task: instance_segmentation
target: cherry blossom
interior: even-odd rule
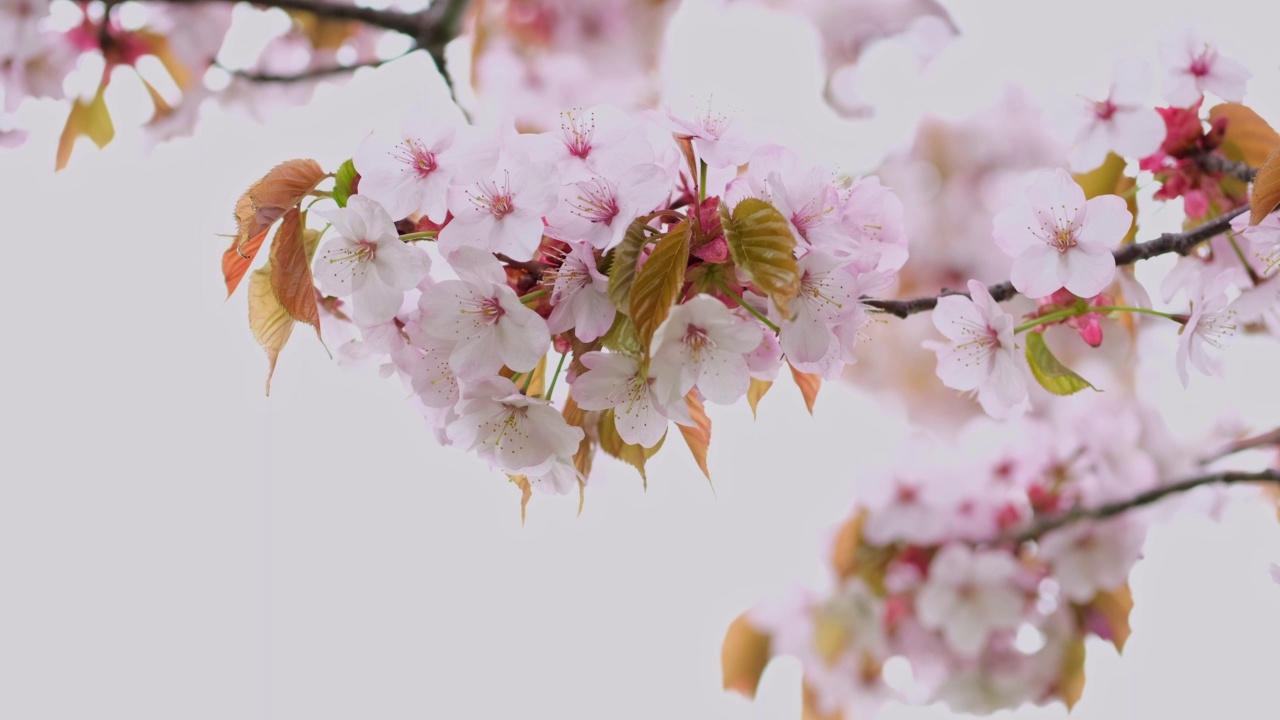
[[[968,285],[971,299],[958,294],[940,297],[932,317],[935,327],[948,339],[948,343],[929,342],[925,346],[938,354],[937,374],[945,386],[962,391],[977,390],[979,400],[986,411],[997,418],[1006,415],[1026,400],[1027,390],[1014,339],[1014,318],[999,307],[984,284],[971,280]]]
[[[620,437],[627,443],[652,448],[667,432],[668,415],[654,389],[654,378],[644,370],[636,359],[618,353],[588,352],[580,358],[587,371],[578,376],[573,385],[573,397],[581,408],[588,410],[614,410],[615,426]]]
[[[815,249],[806,255],[798,262],[801,273],[800,293],[792,302],[793,318],[783,318],[774,308],[773,313],[778,320],[780,331],[778,336],[782,350],[792,364],[802,371],[823,374],[839,359],[839,343],[832,328],[848,318],[858,307],[855,277],[847,268],[852,260],[839,258]]]
[[[419,318],[405,324],[404,330],[410,340],[403,348],[393,353],[392,358],[398,369],[408,375],[411,387],[421,402],[428,407],[435,408],[453,407],[459,396],[459,383],[449,360],[454,348],[452,343],[430,335],[423,328],[423,314],[419,311]]]
[[[438,239],[442,253],[448,256],[464,245],[507,254],[519,260],[529,259],[538,247],[543,233],[543,217],[555,208],[560,185],[553,167],[546,163],[535,163],[523,152],[507,149],[500,157],[495,170],[488,178],[469,186],[453,185],[447,190],[447,209],[454,216],[440,232]]]
[[[1178,375],[1184,387],[1189,386],[1188,360],[1200,372],[1207,375],[1216,374],[1213,360],[1209,355],[1205,346],[1222,351],[1237,329],[1235,322],[1236,310],[1229,306],[1226,291],[1231,282],[1231,274],[1221,273],[1206,283],[1192,301],[1190,315],[1180,330],[1176,355],[1176,364]]]
[[[322,292],[332,296],[352,298],[355,322],[360,325],[370,325],[390,320],[400,310],[406,292],[416,286],[431,269],[430,258],[422,249],[401,241],[391,218],[383,208],[373,201],[358,195],[350,198],[347,207],[318,213],[331,223],[337,235],[324,243],[316,254],[314,276]]]
[[[1063,287],[1080,297],[1092,297],[1106,288],[1115,276],[1115,262],[1111,251],[1131,228],[1132,216],[1124,200],[1116,195],[1104,195],[1087,200],[1082,189],[1065,170],[1058,169],[1040,174],[1026,191],[1027,203],[1006,208],[994,219],[994,238],[997,245],[1015,260],[1010,278],[1016,290],[1034,298],[1044,297]]]
[[[536,472],[526,471],[526,476],[530,483],[532,489],[549,494],[561,495],[566,494],[578,486],[583,479],[571,461],[560,459],[550,465],[548,469]]]
[[[573,243],[569,252],[564,255],[561,265],[549,273],[554,279],[551,297],[553,309],[546,322],[552,335],[572,331],[581,342],[590,342],[604,335],[613,324],[616,312],[608,296],[608,278],[599,272],[594,253],[590,245],[582,243]]]
[[[1205,92],[1211,92],[1227,102],[1240,102],[1245,94],[1246,85],[1252,74],[1237,62],[1221,55],[1215,45],[1206,41],[1193,29],[1180,35],[1167,37],[1159,44],[1160,56],[1169,73],[1166,80],[1165,97],[1173,105],[1183,107],[1189,106],[1198,101]]]
[[[994,631],[1016,628],[1021,621],[1020,610],[1024,602],[1023,596],[1013,583],[1018,568],[1012,557],[1002,552],[973,550],[961,544],[948,544],[930,562],[927,581],[915,598],[915,608],[922,625],[941,632],[950,647],[962,656],[971,657],[978,655]]]
[[[1063,595],[1075,602],[1085,603],[1093,599],[1097,592],[1115,590],[1125,583],[1133,566],[1140,557],[1146,534],[1146,527],[1133,517],[1123,517],[1099,524],[1083,523],[1047,535],[1040,541],[1040,553],[1051,565],[1053,575]]]
[[[1250,225],[1250,216],[1246,214],[1241,215],[1233,220],[1231,226],[1237,240],[1247,242],[1251,253],[1246,253],[1261,262],[1263,272],[1269,272],[1280,264],[1280,213],[1272,213],[1263,218],[1257,225]]]
[[[867,177],[853,181],[842,204],[840,219],[841,225],[856,249],[852,252],[858,259],[858,266],[865,269],[868,258],[874,269],[884,272],[897,271],[904,266],[908,258],[908,243],[902,202],[894,192],[882,185],[877,177]]]
[[[1115,72],[1115,79],[1106,98],[1101,100],[1079,98],[1066,116],[1068,141],[1072,147],[1070,158],[1073,167],[1082,171],[1091,170],[1101,165],[1110,151],[1124,157],[1144,158],[1159,150],[1165,138],[1165,125],[1160,115],[1146,102],[1151,83],[1151,72],[1148,65],[1138,62],[1117,64]]]
[[[420,111],[405,118],[397,135],[374,134],[361,143],[352,160],[360,176],[359,192],[384,205],[390,215],[398,219],[420,213],[437,222],[443,222],[446,214],[446,191],[453,185],[469,185],[480,181],[491,173],[498,159],[498,143],[475,129],[461,124],[460,120],[433,121]]]
[[[0,0],[0,60],[22,60],[40,51],[44,38],[39,31],[39,24],[49,13],[50,0]]]
[[[524,305],[516,294],[506,283],[501,265],[491,255],[472,248],[459,248],[449,259],[450,265],[458,274],[460,279],[439,282],[422,294],[419,303],[422,314],[422,327],[430,336],[455,343],[450,356],[450,366],[459,377],[469,378],[496,374],[504,365],[514,371],[523,372],[533,370],[550,346],[550,337],[545,321],[535,312]]]
[[[753,351],[760,344],[761,332],[760,327],[734,315],[719,301],[708,295],[699,295],[674,308],[655,333],[651,371],[654,375],[657,395],[667,407],[683,404],[683,397],[695,386],[713,403],[732,404],[745,394],[751,381],[744,354]]]
[[[582,241],[602,250],[607,250],[620,243],[632,221],[641,215],[650,212],[670,194],[670,183],[665,171],[655,164],[647,163],[633,166],[618,176],[616,182],[603,176],[594,176],[587,179],[566,184],[560,189],[559,202],[547,217],[547,234],[566,241]]]
[[[692,138],[700,159],[711,167],[724,168],[739,165],[747,161],[751,153],[751,148],[739,133],[732,115],[717,112],[709,99],[706,104],[699,106],[688,114],[678,114],[668,107],[665,112],[665,117],[658,117],[659,122],[679,135]]]
[[[655,153],[637,122],[628,114],[613,106],[601,105],[585,110],[568,110],[560,113],[560,132],[550,131],[539,136],[542,140],[536,155],[555,164],[557,171],[564,182],[571,183],[586,181],[599,176],[613,177],[635,166],[651,164],[655,161]]]
[[[558,464],[568,462],[577,450],[584,434],[581,428],[568,425],[561,414],[546,400],[524,396],[509,379],[495,376],[481,379],[465,387],[457,409],[458,417],[447,426],[447,435],[451,442],[462,449],[476,452],[479,456],[508,473],[544,476]]]

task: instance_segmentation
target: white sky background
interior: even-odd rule
[[[347,157],[372,126],[393,122],[426,83],[421,61],[398,63],[319,92],[313,105],[280,113],[267,127],[216,111],[207,113],[196,137],[162,146],[144,160],[127,110],[117,114],[118,140],[103,153],[79,146],[67,171],[50,173],[64,109],[37,103],[23,113],[34,136],[23,149],[0,153],[0,225],[9,271],[0,289],[8,330],[0,383],[0,463],[0,718],[281,719],[313,718],[798,718],[800,673],[793,662],[774,663],[754,704],[719,691],[719,645],[725,627],[738,612],[796,582],[821,582],[827,533],[849,511],[859,471],[894,440],[881,410],[844,387],[826,386],[811,420],[794,388],[779,381],[754,424],[746,407],[712,407],[714,495],[677,438],[652,462],[647,493],[631,470],[601,458],[582,517],[575,518],[576,498],[536,497],[521,528],[516,488],[463,453],[436,447],[397,382],[338,369],[303,327],[283,353],[270,400],[261,395],[266,361],[246,327],[244,290],[226,302],[219,267],[235,199],[251,181],[281,159],[314,156],[330,169]],[[867,94],[883,114],[873,121],[841,126],[819,102],[815,57],[802,26],[774,13],[745,9],[729,19],[742,33],[690,27],[709,15],[693,6],[678,21],[672,58],[686,70],[674,92],[715,92],[779,141],[862,168],[910,135],[910,118],[926,105],[955,116],[991,104],[1006,82],[1023,83],[1038,97],[1105,89],[1115,52],[1124,48],[1152,56],[1160,32],[1196,22],[1255,73],[1246,102],[1280,121],[1280,9],[1258,2],[949,2],[965,36],[921,79],[898,71],[906,55],[888,47],[869,58]],[[1157,528],[1135,573],[1134,635],[1122,660],[1102,642],[1089,644],[1088,686],[1075,718],[1275,718],[1280,657],[1280,588],[1267,577],[1267,564],[1280,558],[1280,526],[1261,508],[1236,506],[1221,525],[1190,513]],[[1261,428],[1275,426],[1274,346],[1240,341],[1232,357],[1244,357],[1230,383],[1196,378],[1189,394],[1174,389],[1171,347],[1154,388],[1168,396],[1171,422],[1190,431],[1234,403]],[[950,718],[946,710],[889,707],[883,718]],[[1180,220],[1167,211],[1143,224],[1152,233]],[[1023,718],[1063,717],[1057,706],[1004,716]],[[120,100],[143,98],[121,82]]]

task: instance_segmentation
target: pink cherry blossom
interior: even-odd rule
[[[1015,259],[1010,280],[1018,291],[1033,298],[1045,297],[1064,286],[1079,297],[1091,297],[1098,294],[1111,283],[1116,270],[1112,250],[1130,229],[1132,216],[1124,200],[1116,195],[1105,195],[1086,200],[1082,189],[1065,170],[1057,169],[1039,175],[1027,190],[1027,202],[1004,209],[994,220],[994,238],[997,245]]]
[[[0,0],[0,66],[7,64],[3,61],[20,61],[40,51],[45,37],[39,32],[39,25],[50,12],[50,0]]]
[[[1179,333],[1176,361],[1178,375],[1184,387],[1189,385],[1188,360],[1200,372],[1207,375],[1216,374],[1214,361],[1206,351],[1206,346],[1222,351],[1237,329],[1235,309],[1229,306],[1225,290],[1231,285],[1231,273],[1221,273],[1204,284],[1191,303],[1191,313]]]
[[[446,191],[453,185],[468,185],[480,181],[492,172],[498,157],[497,140],[481,135],[480,131],[462,124],[461,118],[439,121],[428,119],[424,113],[416,112],[405,119],[397,135],[374,134],[361,143],[352,160],[360,176],[359,193],[383,204],[390,215],[398,219],[420,213],[436,222],[443,222],[446,214]]]
[[[1101,523],[1082,523],[1048,534],[1040,540],[1040,553],[1050,563],[1052,574],[1064,596],[1077,603],[1087,603],[1100,591],[1116,590],[1127,581],[1131,569],[1140,557],[1146,534],[1145,524],[1130,515]]]
[[[637,165],[652,164],[655,159],[655,153],[640,126],[631,116],[614,106],[601,105],[585,110],[571,110],[560,113],[560,130],[543,133],[536,155],[553,163],[563,182],[570,183],[586,181],[598,176],[614,177]]]
[[[633,166],[616,176],[616,182],[603,176],[595,176],[561,186],[559,193],[559,202],[547,217],[547,235],[566,241],[584,241],[601,250],[609,249],[620,243],[631,223],[638,217],[655,209],[670,194],[670,185],[666,172],[656,165],[650,163]]]
[[[573,385],[573,397],[581,408],[588,410],[614,410],[615,425],[619,435],[625,442],[651,448],[665,436],[668,425],[668,415],[654,389],[654,378],[646,372],[642,372],[640,364],[636,359],[617,353],[588,352],[580,359],[588,371],[578,376]]]
[[[1142,63],[1117,64],[1114,81],[1106,98],[1101,100],[1078,98],[1067,115],[1072,167],[1082,171],[1091,170],[1101,165],[1110,151],[1122,157],[1144,158],[1159,150],[1166,134],[1163,120],[1151,105],[1147,104],[1147,94],[1151,85],[1150,68]]]
[[[569,461],[577,450],[584,434],[581,428],[568,425],[560,412],[545,400],[523,395],[509,379],[493,375],[465,386],[457,410],[458,418],[447,426],[447,435],[451,442],[464,450],[473,451],[507,473],[544,476],[557,464]]]
[[[424,330],[422,320],[425,316],[419,311],[416,321],[406,322],[404,330],[410,340],[401,349],[392,353],[392,359],[398,369],[408,377],[410,386],[421,402],[427,407],[440,408],[453,407],[459,396],[459,383],[449,360],[454,348],[452,343],[430,335]]]
[[[1246,213],[1239,216],[1232,221],[1231,226],[1237,241],[1246,241],[1248,249],[1246,256],[1251,256],[1262,264],[1261,270],[1265,273],[1280,265],[1280,213],[1271,213],[1256,225],[1249,225],[1250,215]]]
[[[935,327],[948,339],[948,343],[927,343],[925,347],[935,350],[938,356],[937,374],[945,386],[962,391],[976,390],[980,401],[989,414],[999,418],[1026,401],[1027,390],[1014,339],[1014,317],[1003,311],[983,284],[971,280],[968,285],[972,300],[959,294],[940,297],[932,316]]]
[[[949,544],[939,551],[930,564],[927,580],[915,599],[915,609],[922,626],[940,631],[950,647],[962,656],[973,657],[979,654],[994,631],[1016,628],[1022,621],[1023,596],[1013,582],[1018,569],[1015,560],[1005,552],[973,550],[962,544]]]
[[[431,269],[430,257],[420,248],[401,241],[391,218],[378,203],[357,195],[350,197],[347,207],[318,213],[331,223],[337,234],[322,245],[316,255],[314,276],[322,293],[337,297],[351,297],[354,307],[354,319],[358,325],[371,325],[390,320],[399,312],[406,292],[416,286]]]
[[[543,232],[543,216],[555,209],[560,182],[550,163],[534,163],[525,153],[515,150],[506,150],[502,154],[493,173],[486,179],[469,186],[453,185],[447,190],[447,207],[453,218],[440,232],[438,238],[441,251],[447,257],[463,246],[480,248],[509,255],[519,260],[530,259],[540,244]]]
[[[599,272],[593,250],[589,244],[575,243],[564,257],[561,266],[547,274],[554,279],[550,302],[554,306],[547,322],[550,332],[556,335],[572,330],[577,338],[583,342],[591,342],[607,333],[615,319],[616,311],[608,296],[608,278]]]
[[[450,264],[461,279],[442,281],[422,293],[419,303],[422,314],[422,328],[431,336],[455,343],[450,356],[450,365],[459,377],[470,378],[496,374],[504,365],[515,372],[531,371],[550,348],[550,336],[545,321],[535,312],[524,305],[507,283],[501,264],[489,254],[472,248],[459,248],[450,258]]]
[[[883,272],[900,270],[908,259],[908,243],[902,202],[894,192],[882,185],[877,177],[866,177],[853,181],[841,206],[840,222],[852,244],[859,268],[867,270],[867,258],[871,261],[870,267]]]
[[[761,332],[759,326],[735,316],[718,300],[708,295],[700,295],[680,305],[675,306],[654,336],[651,370],[656,379],[655,386],[658,396],[666,407],[683,405],[685,395],[695,386],[713,403],[730,404],[741,398],[749,388],[750,376],[744,354],[753,351],[760,344]]]
[[[664,117],[657,118],[660,123],[679,135],[691,137],[700,159],[711,167],[724,168],[740,165],[748,160],[751,150],[744,138],[739,133],[732,115],[717,112],[710,100],[705,105],[701,105],[687,114],[678,114],[668,107]]]
[[[839,344],[833,329],[858,309],[855,278],[848,269],[850,259],[841,259],[822,251],[813,250],[799,260],[801,275],[800,294],[791,302],[792,318],[784,318],[773,308],[772,313],[780,326],[779,340],[783,353],[798,370],[825,375],[833,363],[839,362]]]
[[[1159,45],[1160,57],[1169,73],[1165,87],[1165,97],[1172,105],[1186,107],[1197,102],[1205,92],[1211,92],[1227,102],[1238,102],[1242,100],[1246,89],[1246,85],[1252,74],[1240,64],[1221,55],[1216,46],[1206,41],[1195,30],[1190,30],[1179,36],[1166,37]]]

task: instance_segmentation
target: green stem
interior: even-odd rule
[[[559,376],[563,368],[564,363],[568,353],[562,353],[555,372],[550,380],[549,385],[543,398],[550,401]]]
[[[1242,250],[1239,246],[1235,238],[1234,233],[1228,233],[1227,237],[1236,255],[1246,270],[1252,284],[1256,285],[1260,282],[1260,278],[1252,266],[1246,258]]]
[[[522,394],[527,395],[533,379],[536,374],[536,367],[534,371],[530,371],[525,378],[523,386],[521,390]]]
[[[438,233],[438,231],[424,231],[420,232],[410,233],[399,236],[399,239],[404,242],[411,242],[424,239],[431,240],[435,240]]]
[[[1066,319],[1092,313],[1131,312],[1156,316],[1182,322],[1181,318],[1176,315],[1150,309],[1126,306],[1087,306],[1083,308],[1072,308],[1051,313],[1040,317],[1034,318],[1016,327],[1015,334],[1019,334],[1033,328]]]
[[[549,294],[550,290],[546,288],[542,288],[526,294],[520,297],[522,303],[528,303],[539,299]]]
[[[718,283],[722,291],[773,331],[776,335],[780,332],[780,328],[766,317],[749,304],[738,294],[728,287],[727,283],[722,278]]]
[[[524,375],[524,373],[518,372],[514,372],[508,379],[514,384]]]
[[[700,179],[698,191],[699,193],[699,203],[703,202],[706,197],[706,188],[707,182],[708,166],[705,160],[700,160]]]

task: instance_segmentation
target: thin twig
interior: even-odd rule
[[[1248,206],[1232,210],[1191,230],[1181,233],[1166,233],[1151,241],[1127,245],[1113,252],[1117,266],[1134,264],[1139,261],[1170,253],[1188,254],[1200,243],[1228,230],[1232,219],[1248,211]],[[863,304],[901,318],[914,314],[934,310],[939,298],[950,295],[970,295],[966,292],[944,290],[940,295],[901,300],[885,300],[873,298],[863,298]],[[995,301],[1004,301],[1017,294],[1012,284],[1007,281],[987,287]]]
[[[1280,427],[1265,433],[1233,442],[1214,454],[1198,460],[1200,465],[1206,465],[1233,454],[1249,450],[1270,446],[1280,446]]]
[[[350,73],[363,68],[376,68],[394,60],[401,58],[403,54],[392,57],[348,65],[339,65],[309,70],[290,75],[262,73],[226,68],[219,65],[224,70],[233,75],[253,82],[272,83],[287,83],[321,79],[332,76]]]
[[[1037,539],[1048,533],[1077,522],[1089,520],[1096,521],[1108,519],[1134,509],[1155,503],[1169,496],[1181,493],[1202,486],[1220,484],[1255,483],[1280,483],[1280,471],[1266,470],[1259,472],[1224,472],[1192,478],[1148,490],[1131,498],[1090,508],[1076,508],[1037,520],[1025,529],[1002,536],[999,540],[1021,543]]]

